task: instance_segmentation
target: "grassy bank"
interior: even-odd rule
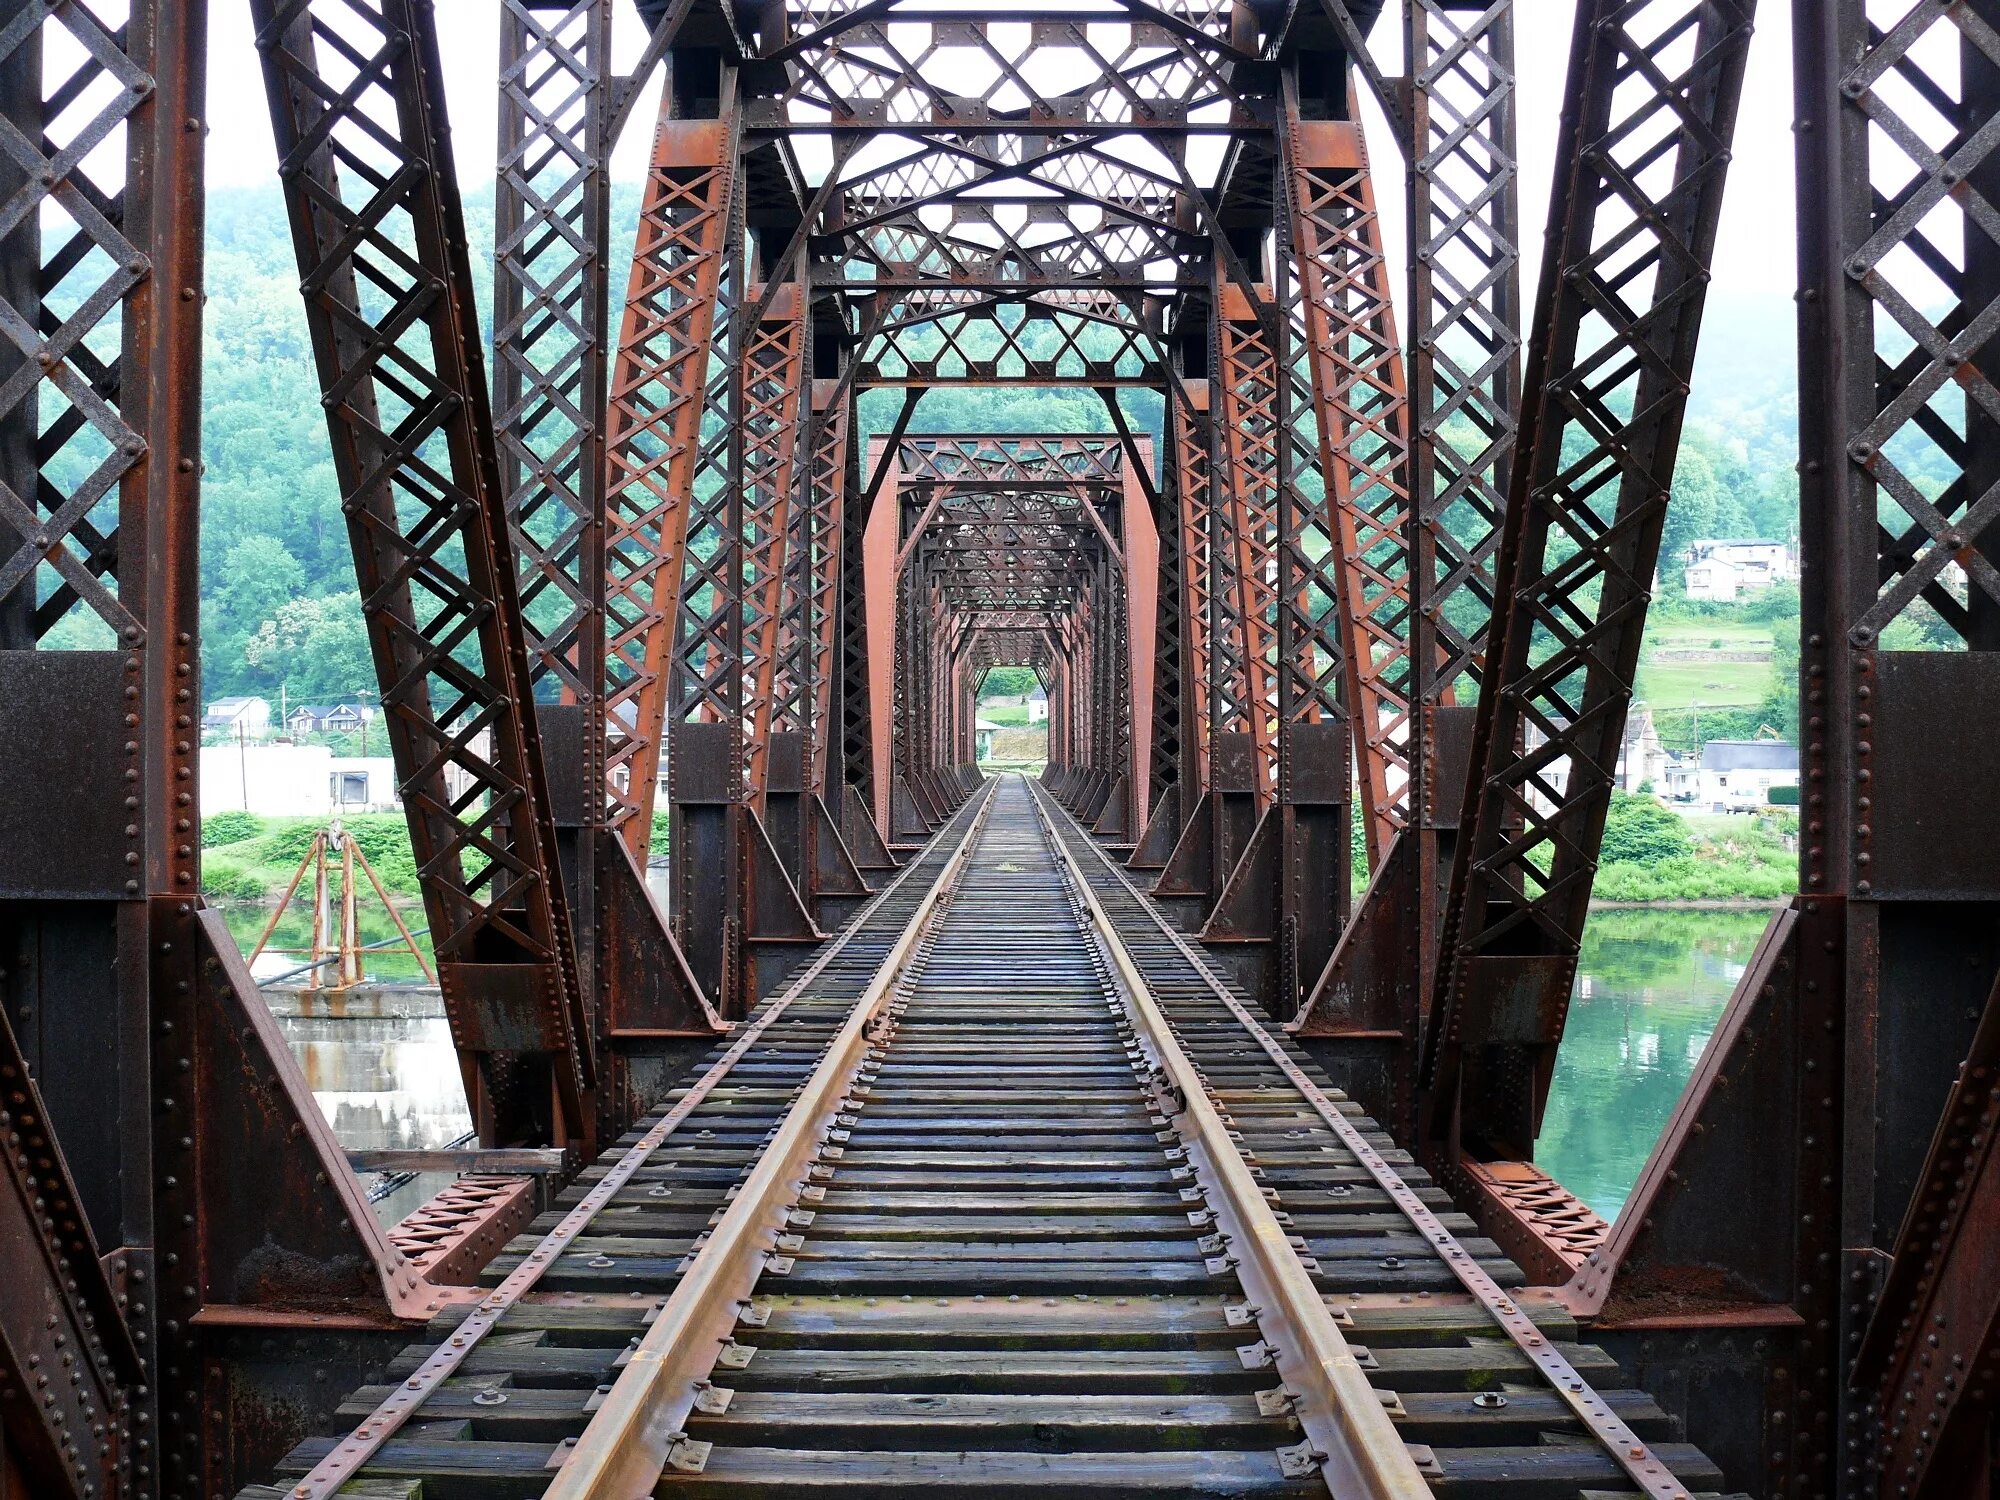
[[[224,812],[203,819],[203,893],[214,899],[266,900],[282,892],[325,822],[315,818],[264,818],[241,812]],[[415,898],[420,892],[405,819],[398,815],[358,815],[344,820],[342,825],[392,896]]]
[[[202,820],[202,881],[204,894],[212,900],[267,901],[280,895],[310,848],[314,835],[327,824],[321,818],[268,817],[228,810]],[[406,821],[402,814],[368,814],[344,818],[342,824],[392,897],[417,899],[421,894]],[[657,856],[667,853],[667,816],[664,810],[654,813],[651,852]]]
[[[1656,808],[1658,819],[1615,804],[1593,893],[1597,902],[1620,904],[1763,901],[1781,900],[1796,891],[1798,853],[1786,843],[1796,838],[1797,814],[1782,810],[1760,815],[1721,815],[1683,819],[1669,810]]]
[[[1786,842],[1796,837],[1797,813],[1780,809],[1764,815],[1719,815],[1684,819],[1647,798],[1618,793],[1614,797],[1593,896],[1598,903],[1617,905],[1765,902],[1786,898],[1795,890],[1797,854]],[[203,821],[203,889],[212,900],[272,900],[283,890],[323,822],[308,818],[264,818],[241,812],[223,812]],[[420,893],[405,820],[400,815],[362,815],[343,823],[392,896],[414,900]],[[1032,742],[984,764],[989,774],[1004,770],[1040,772],[1045,743],[1038,729]],[[1364,887],[1368,873],[1358,822],[1355,828],[1355,890]],[[654,814],[652,854],[667,852],[666,812]]]

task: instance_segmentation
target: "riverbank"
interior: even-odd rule
[[[1796,812],[1780,808],[1763,813],[1684,817],[1643,796],[1615,793],[1593,892],[1593,907],[1719,910],[1764,908],[1787,900],[1796,888]],[[264,818],[244,812],[224,812],[203,821],[203,890],[210,899],[270,902],[282,893],[323,823],[312,818]],[[420,893],[406,822],[398,813],[350,817],[343,824],[392,897],[416,901]],[[651,854],[658,857],[667,851],[666,814],[655,814]],[[1356,890],[1366,884],[1368,871],[1356,828]]]

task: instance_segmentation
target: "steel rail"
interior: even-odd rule
[[[969,827],[830,1043],[706,1241],[696,1253],[547,1491],[543,1500],[626,1500],[649,1494],[685,1443],[685,1462],[698,1466],[707,1449],[685,1436],[683,1424],[705,1392],[722,1343],[772,1257],[806,1186],[808,1161],[821,1152],[871,1044],[871,1033],[895,982],[969,858],[992,806],[996,781],[988,781]]]
[[[1210,1097],[1201,1074],[1187,1054],[1072,851],[1051,818],[1046,794],[1032,779],[1037,816],[1069,882],[1081,918],[1118,978],[1114,986],[1151,1065],[1162,1109],[1184,1141],[1199,1184],[1206,1177],[1207,1202],[1222,1236],[1241,1253],[1230,1258],[1308,1443],[1284,1455],[1288,1471],[1319,1472],[1331,1494],[1343,1500],[1427,1500],[1433,1492],[1300,1259]]]
[[[1621,1418],[1434,1213],[1227,986],[1180,932],[1174,929],[1093,843],[1099,863],[1134,899],[1146,916],[1187,960],[1194,971],[1271,1059],[1464,1287],[1475,1298],[1642,1493],[1656,1500],[1689,1500],[1691,1489],[1679,1481],[1662,1458]],[[1032,782],[1039,806],[1047,807],[1050,798]],[[1075,863],[1068,841],[1058,835],[1055,841]],[[1094,913],[1103,911],[1092,890],[1089,901]],[[1122,941],[1113,944],[1114,952],[1122,952]]]
[[[678,1129],[803,992],[864,929],[871,916],[912,877],[958,821],[948,820],[924,847],[768,1005],[744,1023],[736,1040],[503,1280],[481,1300],[443,1343],[344,1439],[337,1443],[289,1493],[293,1500],[330,1500],[464,1363],[488,1332],[535,1286],[569,1244],[588,1230],[600,1212]],[[928,911],[937,891],[969,845],[977,826],[965,830],[958,847],[918,911]]]

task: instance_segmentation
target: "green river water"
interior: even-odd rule
[[[1605,1218],[1615,1218],[1715,1027],[1718,1017],[1771,917],[1768,910],[1601,909],[1591,914],[1537,1155],[1540,1164]]]

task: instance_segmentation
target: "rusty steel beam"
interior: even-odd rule
[[[1424,1137],[1448,1155],[1462,1139],[1476,1154],[1531,1159],[1563,1023],[1637,660],[1699,326],[1749,33],[1745,6],[1604,0],[1579,7],[1540,305],[1548,311],[1533,351],[1497,576],[1498,615],[1475,723],[1465,831],[1456,853],[1422,1070]]]
[[[664,742],[672,635],[706,388],[717,327],[717,301],[737,170],[732,108],[713,119],[676,119],[669,89],[656,130],[612,380],[608,478],[607,611],[607,793],[613,800],[610,822],[636,860],[648,853]]]
[[[1441,896],[1460,816],[1472,708],[1457,701],[1482,670],[1492,612],[1492,558],[1499,541],[1520,392],[1520,286],[1512,9],[1405,0],[1403,21],[1410,113],[1400,121],[1414,249],[1408,268],[1407,483],[1413,513],[1400,578],[1408,597],[1404,670],[1409,724],[1400,747],[1405,786],[1396,803],[1403,825],[1371,851],[1372,878],[1329,964],[1289,1027],[1347,1091],[1405,1136],[1413,1128],[1415,1053],[1435,967]]]
[[[253,10],[303,290],[372,651],[454,1040],[463,1054],[476,1123],[488,1142],[581,1138],[590,1128],[595,1065],[558,859],[521,619],[515,557],[482,364],[463,216],[451,163],[434,14],[414,1],[257,0]],[[355,70],[343,87],[322,69]]]
[[[752,295],[766,305],[748,328],[740,354],[743,501],[741,523],[744,675],[749,699],[744,712],[744,751],[750,802],[761,814],[769,781],[768,749],[781,689],[779,662],[793,513],[811,456],[803,451],[809,402],[808,318],[804,288],[784,283],[769,290],[752,287]],[[788,603],[795,613],[810,607],[797,593]]]
[[[1323,614],[1328,602],[1339,606],[1349,723],[1353,725],[1366,842],[1371,866],[1379,864],[1408,818],[1412,700],[1410,677],[1408,412],[1403,367],[1367,154],[1358,120],[1301,120],[1294,89],[1282,115],[1291,232],[1322,471],[1330,491],[1330,528],[1312,527],[1304,544],[1294,543],[1297,571],[1315,586],[1310,605]]]
[[[5,1172],[0,1174],[0,1270],[8,1291],[0,1300],[0,1449],[34,1494],[71,1500],[128,1493],[135,1480],[135,1434],[153,1414],[138,1393],[145,1381],[133,1328],[128,1327],[39,1092],[4,1011],[0,1013],[0,1124],[9,1133]]]
[[[626,790],[610,773],[608,753],[631,745],[607,714],[613,687],[630,679],[607,671],[609,419],[609,188],[607,179],[610,19],[609,0],[585,0],[555,9],[509,0],[502,10],[494,302],[495,421],[501,475],[519,569],[520,617],[577,948],[578,967],[603,1078],[595,1098],[598,1135],[615,1139],[642,1103],[632,1089],[630,1051],[677,1034],[711,1035],[719,1023],[644,888],[644,848],[629,850],[612,829]]]
[[[1995,1406],[1993,1377],[2000,1354],[2000,1283],[1991,1272],[2000,1256],[2000,1107],[2000,986],[1995,987],[1960,1066],[1895,1240],[1855,1362],[1852,1383],[1860,1395],[1853,1429],[1870,1439],[1882,1493],[1926,1497],[1960,1494],[1982,1469],[1991,1470]]]

